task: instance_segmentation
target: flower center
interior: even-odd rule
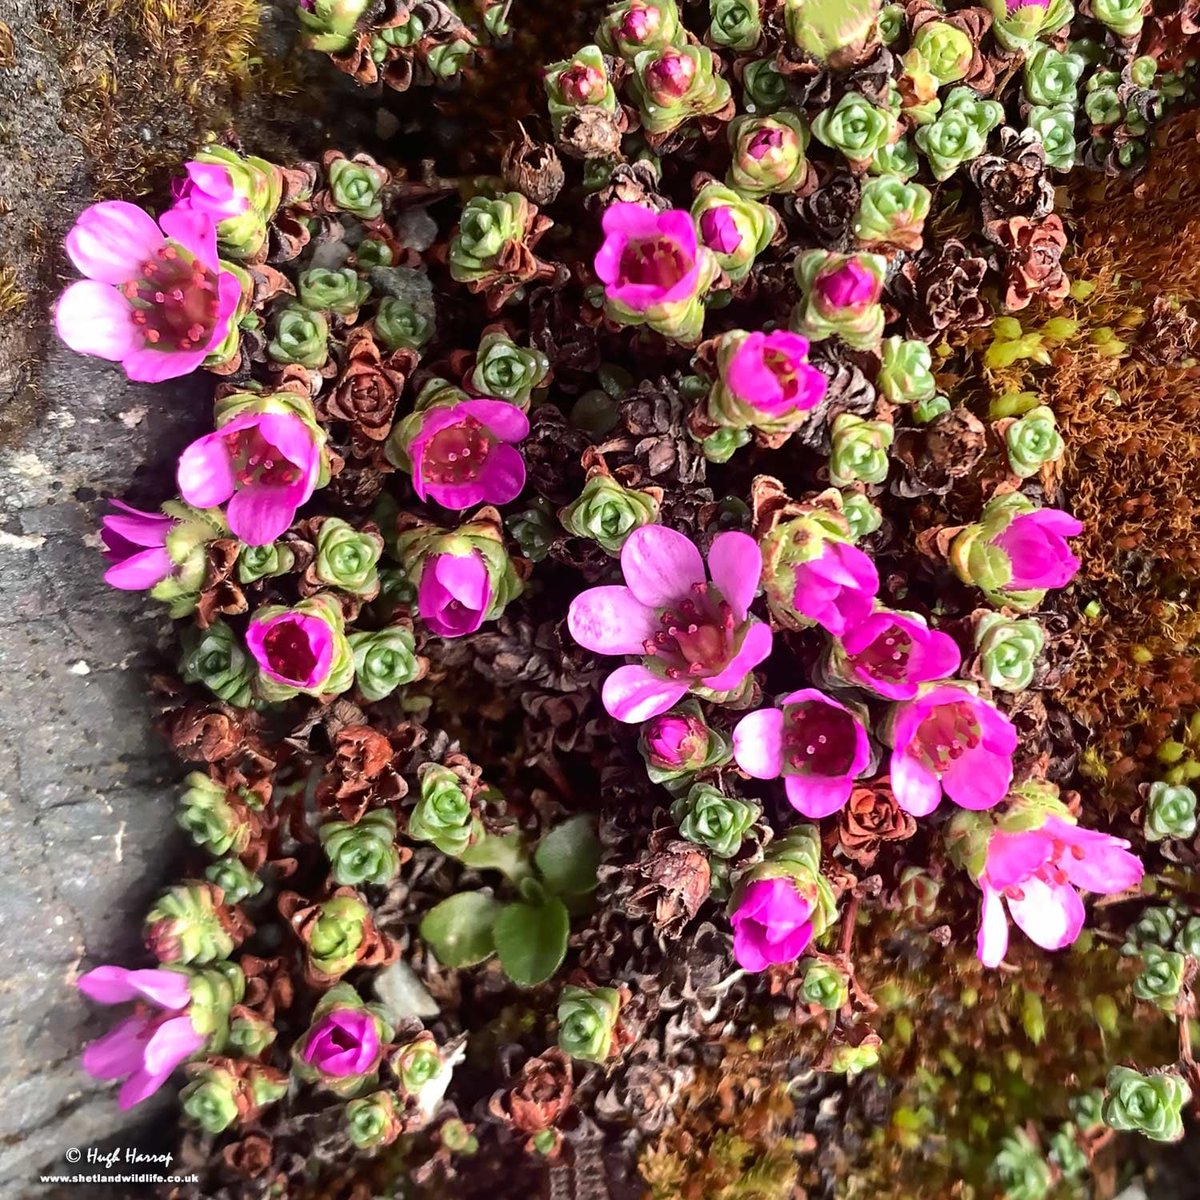
[[[790,402],[795,401],[800,393],[800,384],[799,377],[793,357],[776,349],[766,349],[763,355],[764,364],[778,382],[784,398]]]
[[[173,242],[166,242],[142,266],[142,278],[128,281],[121,288],[123,294],[133,307],[132,320],[148,346],[167,351],[190,351],[207,344],[216,324],[218,312],[217,275]]]
[[[302,684],[310,679],[317,665],[317,657],[303,629],[291,621],[279,621],[264,636],[264,647],[270,667],[282,677]]]
[[[850,657],[850,662],[862,672],[872,678],[894,683],[903,682],[906,676],[914,643],[912,638],[898,625],[890,625],[856,655]]]
[[[756,160],[760,160],[773,151],[782,147],[784,139],[783,131],[777,129],[770,128],[761,130],[753,135],[748,145],[747,150],[750,156]]]
[[[726,667],[734,656],[735,619],[731,608],[718,591],[708,583],[694,583],[695,599],[688,597],[673,607],[657,610],[662,628],[643,644],[645,653],[662,665],[667,678],[674,679],[707,677],[718,673]]]
[[[466,484],[477,480],[495,444],[489,430],[474,417],[468,416],[455,424],[440,430],[431,437],[423,450],[421,470],[427,482],[439,484]]]
[[[649,240],[631,241],[625,248],[620,259],[620,274],[623,282],[633,285],[651,287],[666,290],[678,283],[690,271],[691,265],[679,246],[665,238],[654,238]]]
[[[223,440],[231,459],[235,478],[239,485],[245,487],[256,484],[270,486],[287,486],[299,481],[300,469],[263,435],[256,426],[225,434]]]
[[[982,740],[982,730],[969,704],[961,700],[937,706],[919,725],[914,738],[916,757],[928,768],[940,774],[969,751],[979,746]]]
[[[784,759],[790,773],[835,777],[847,774],[852,764],[855,735],[853,718],[847,713],[819,701],[805,701],[785,708]]]

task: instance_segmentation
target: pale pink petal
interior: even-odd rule
[[[584,591],[573,600],[568,610],[568,628],[573,638],[583,647],[597,653],[643,655],[645,642],[654,636],[659,627],[654,612],[636,599],[629,588],[621,586],[601,586]]]
[[[743,620],[758,588],[762,569],[762,557],[757,542],[747,534],[736,532],[726,532],[717,535],[713,540],[708,557],[708,568],[714,584],[731,607],[737,622]]]
[[[634,530],[626,540],[621,552],[621,566],[626,584],[638,600],[652,608],[666,608],[687,597],[695,584],[705,582],[706,578],[703,560],[697,547],[684,535],[661,525],[647,525]]]
[[[132,1015],[119,1023],[101,1037],[85,1046],[81,1059],[83,1069],[94,1078],[104,1080],[120,1079],[141,1067],[143,1059],[144,1038],[149,1022],[145,1016]]]
[[[897,750],[891,756],[889,771],[893,793],[900,808],[916,817],[926,816],[937,808],[942,796],[942,788],[936,775],[910,755]]]
[[[130,304],[111,286],[90,280],[81,280],[70,285],[58,299],[54,312],[55,327],[59,338],[74,352],[120,362],[142,342],[132,321]]]
[[[1033,942],[1044,949],[1055,950],[1075,942],[1086,918],[1084,906],[1076,890],[1068,884],[1052,886],[1034,875],[1019,886],[1023,898],[1017,899],[1009,894],[1006,898],[1012,918]]]
[[[78,270],[89,278],[107,284],[117,285],[141,277],[141,268],[146,261],[154,257],[164,240],[162,231],[150,215],[135,205],[122,201],[105,201],[92,205],[81,213],[64,240],[67,253]]]
[[[229,271],[221,271],[218,277],[218,305],[212,332],[203,349],[205,357],[217,350],[226,339],[243,298],[242,285],[237,276]]]
[[[1007,951],[1009,938],[1008,922],[1000,893],[985,884],[983,888],[980,921],[977,940],[977,956],[985,967],[996,967],[1004,958]]]
[[[786,775],[784,783],[786,795],[791,806],[803,815],[811,819],[820,819],[842,808],[850,797],[853,787],[852,775],[837,777]]]
[[[198,259],[205,267],[214,272],[219,271],[216,224],[210,214],[190,209],[173,208],[163,213],[159,220],[159,224],[166,235]]]
[[[701,680],[703,686],[714,692],[732,691],[740,686],[750,672],[767,658],[771,652],[773,637],[770,626],[753,618],[753,623],[748,628],[738,651],[727,667],[717,675],[706,677]]]
[[[740,768],[752,777],[760,779],[774,779],[780,775],[783,765],[783,738],[784,712],[778,708],[763,708],[749,714],[740,720],[733,730],[733,748],[735,760]]]
[[[686,684],[661,679],[650,672],[643,666],[634,664],[622,667],[610,674],[603,685],[602,696],[605,708],[616,719],[626,723],[638,723],[664,712],[685,695],[689,689]]]
[[[1114,894],[1135,886],[1141,881],[1145,870],[1141,861],[1128,850],[1130,842],[1095,831],[1073,826],[1056,817],[1047,819],[1045,830],[1047,834],[1066,844],[1067,850],[1059,856],[1058,863],[1073,885],[1100,894]]]

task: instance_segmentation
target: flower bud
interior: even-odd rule
[[[845,972],[829,963],[811,961],[806,968],[800,988],[799,996],[806,1004],[818,1006],[830,1012],[835,1011],[847,1003],[849,994],[849,980]]]
[[[297,14],[303,34],[303,42],[310,49],[335,54],[348,49],[353,43],[358,20],[369,6],[370,0],[300,0],[297,9]]]
[[[711,50],[703,45],[685,44],[641,51],[633,60],[633,72],[629,82],[630,91],[637,104],[645,132],[655,135],[668,135],[694,116],[714,116],[731,104],[730,84],[716,71],[716,61]]]
[[[993,17],[992,31],[1002,49],[1012,53],[1028,52],[1041,32],[1059,29],[1071,19],[1074,11],[1070,0],[983,0]]]
[[[1003,429],[1010,470],[1021,478],[1028,478],[1036,474],[1044,464],[1060,459],[1064,452],[1064,442],[1058,430],[1053,410],[1046,406],[1038,405]]]
[[[423,311],[414,303],[401,297],[387,296],[382,299],[374,320],[375,334],[390,352],[405,348],[420,351],[433,337],[435,329],[434,315]]]
[[[979,658],[979,671],[983,679],[992,687],[1007,692],[1017,692],[1027,688],[1032,681],[1039,656],[1044,646],[1046,636],[1037,620],[1027,619],[1021,620],[1009,618],[999,613],[988,613],[980,618],[975,630],[975,648]]]
[[[246,634],[247,647],[259,666],[254,688],[261,698],[272,703],[282,702],[300,694],[316,696],[341,694],[353,684],[353,657],[345,635],[341,608],[331,595],[322,593],[301,601],[290,608],[276,605],[259,608],[251,617]]]
[[[823,144],[843,154],[853,169],[863,171],[883,147],[895,141],[900,131],[896,117],[886,110],[876,106],[858,92],[847,91],[832,109],[825,109],[813,120],[812,133]]]
[[[327,169],[330,197],[334,206],[340,210],[365,221],[374,220],[382,213],[382,192],[389,179],[388,171],[368,155],[358,154],[352,160],[340,155],[329,162]]]
[[[356,1096],[368,1090],[375,1084],[384,1046],[393,1036],[393,1031],[383,1018],[378,1005],[366,1005],[350,985],[341,983],[331,988],[316,1006],[310,1026],[292,1048],[292,1062],[297,1075],[304,1081],[318,1084],[344,1098]]]
[[[809,169],[805,153],[809,139],[808,127],[800,116],[785,111],[769,116],[742,116],[732,122],[729,128],[732,158],[726,181],[734,189],[746,197],[753,198],[794,191],[806,181]]]
[[[407,835],[414,840],[430,842],[443,853],[456,858],[483,836],[482,824],[474,811],[459,778],[451,769],[436,763],[426,763],[419,770],[421,797],[409,816]]]
[[[715,44],[740,53],[753,50],[758,43],[762,33],[762,26],[758,0],[709,0],[710,20],[709,38]]]
[[[275,166],[260,158],[240,155],[224,146],[209,144],[185,164],[186,178],[175,186],[174,210],[205,214],[216,224],[218,250],[222,257],[242,261],[259,257],[266,243],[267,225],[278,207],[281,195],[281,174]]]
[[[614,1032],[621,1005],[620,995],[616,989],[604,987],[588,988],[568,985],[562,989],[557,1010],[557,1019],[559,1027],[558,1046],[573,1058],[581,1061],[603,1063],[611,1053]]]
[[[354,268],[346,267],[337,269],[313,267],[300,273],[297,281],[299,301],[302,306],[313,311],[330,313],[349,318],[354,316],[370,294],[370,283],[360,279]]]
[[[231,851],[235,854],[240,854],[246,849],[253,832],[242,814],[237,813],[227,801],[226,789],[203,772],[195,771],[185,777],[186,789],[182,796],[177,821],[196,843],[218,856]]]
[[[761,814],[759,806],[752,802],[723,794],[719,789],[706,784],[695,784],[685,796],[678,799],[671,805],[671,817],[677,824],[682,837],[705,848],[718,858],[727,859],[735,857],[740,851],[744,837]]]
[[[384,699],[399,687],[417,680],[424,673],[424,666],[414,653],[414,638],[411,630],[404,626],[394,625],[375,632],[360,631],[350,634],[347,640],[353,657],[354,669],[354,685],[364,699],[374,702]]]
[[[880,0],[785,0],[785,18],[788,37],[794,45],[810,57],[834,67],[855,61],[857,54],[868,42],[880,9]]]
[[[350,1139],[358,1150],[369,1150],[389,1145],[403,1132],[403,1123],[392,1092],[376,1091],[365,1097],[350,1101],[345,1108]]]
[[[320,368],[327,361],[329,333],[327,321],[323,314],[309,309],[297,303],[288,303],[277,309],[272,319],[272,334],[267,346],[267,353],[273,361],[282,364],[294,364],[314,369]]]
[[[1102,1110],[1103,1120],[1110,1128],[1125,1132],[1136,1132],[1157,1141],[1169,1142],[1179,1140],[1183,1134],[1182,1110],[1191,1100],[1191,1089],[1181,1076],[1170,1071],[1159,1074],[1144,1075],[1130,1068],[1117,1066],[1109,1072],[1106,1082],[1106,1094]]]
[[[841,487],[854,483],[879,484],[885,480],[888,472],[888,449],[893,442],[894,430],[890,423],[883,421],[869,421],[849,413],[841,413],[834,421],[831,431],[831,448],[829,462],[829,475],[831,483]]]
[[[374,810],[366,813],[355,823],[339,821],[325,823],[319,830],[321,845],[331,865],[331,875],[338,885],[357,887],[367,884],[385,886],[394,879],[400,868],[400,856],[396,846],[396,819],[389,810]]]
[[[322,519],[316,537],[316,557],[310,570],[319,582],[354,596],[370,599],[378,594],[379,584],[377,564],[383,549],[383,538],[372,528],[359,530],[340,518],[327,517]]]
[[[222,858],[210,864],[205,870],[205,879],[222,890],[226,903],[233,905],[239,904],[259,894],[264,886],[262,879],[236,858]]]
[[[550,64],[545,71],[544,82],[550,114],[556,136],[560,131],[563,121],[582,107],[596,107],[615,115],[619,110],[618,102],[601,49],[595,45],[588,45],[575,52],[571,58]]]
[[[871,350],[879,346],[884,322],[883,311],[879,301],[888,262],[879,255],[864,253],[846,255],[822,250],[803,252],[796,260],[795,275],[803,297],[792,311],[791,328],[813,340],[820,340],[836,335],[854,349]]]
[[[575,536],[594,540],[611,556],[618,557],[627,538],[634,529],[658,521],[661,489],[641,490],[626,488],[609,474],[597,472],[589,475],[579,498],[559,512],[559,520],[567,532]]]
[[[881,395],[890,403],[898,405],[932,398],[936,392],[936,383],[933,375],[931,353],[927,343],[917,340],[906,340],[897,335],[884,339],[880,368],[876,382]]]
[[[651,719],[643,724],[639,744],[651,781],[674,790],[672,785],[686,780],[690,775],[729,761],[731,752],[727,738],[707,726],[697,705],[687,702],[678,707]]]
[[[892,247],[912,252],[920,250],[923,244],[923,230],[931,202],[931,192],[921,184],[905,183],[899,176],[886,174],[865,180],[852,227],[858,245],[865,248]]]
[[[779,216],[770,206],[754,201],[719,183],[709,183],[700,190],[691,208],[691,214],[701,243],[711,251],[721,269],[735,282],[744,278],[749,272],[756,258],[770,243],[778,226]]]
[[[997,101],[980,99],[969,87],[957,87],[950,92],[934,121],[919,128],[913,136],[917,146],[926,156],[936,179],[940,181],[947,179],[964,163],[979,156],[985,150],[988,133],[1003,120],[1003,108]]]
[[[603,50],[632,62],[639,52],[667,47],[681,40],[682,29],[675,0],[621,0],[608,9],[596,33],[596,40]]]
[[[188,964],[192,963],[205,964],[230,957],[240,938],[236,940],[224,913],[221,896],[210,884],[196,881],[186,881],[163,892],[148,913],[145,922],[147,944],[160,962]]]
[[[505,274],[502,262],[507,247],[523,242],[532,215],[532,206],[524,196],[516,192],[510,192],[497,197],[475,196],[464,206],[457,231],[449,246],[449,262],[452,279],[459,282],[486,282]]]
[[[244,544],[240,548],[237,565],[237,578],[240,583],[249,584],[264,578],[276,577],[290,572],[295,564],[296,557],[294,551],[283,543],[276,541],[260,546],[251,546]]]
[[[484,333],[477,352],[476,363],[466,386],[483,396],[506,401],[524,412],[528,411],[533,391],[541,386],[549,372],[549,362],[545,354],[538,350],[517,346],[502,330]]]

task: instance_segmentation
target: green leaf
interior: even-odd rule
[[[529,874],[529,858],[523,835],[517,831],[501,836],[487,834],[477,843],[462,852],[458,857],[463,864],[478,869],[497,869],[517,884]]]
[[[502,906],[490,896],[479,892],[464,892],[452,896],[438,904],[425,915],[420,926],[420,934],[433,950],[440,962],[449,968],[461,968],[482,962],[497,950],[492,933]]]
[[[506,905],[497,917],[492,931],[495,947],[506,975],[519,986],[530,987],[543,982],[553,975],[565,957],[569,932],[569,914],[561,901],[550,897],[545,904],[533,905],[519,902]]]
[[[537,846],[534,856],[536,866],[549,890],[561,896],[581,895],[591,891],[597,886],[597,873],[602,848],[593,828],[592,818],[585,815],[572,818],[548,832]]]

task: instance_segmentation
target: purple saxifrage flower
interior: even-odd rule
[[[842,635],[840,650],[834,650],[837,675],[890,700],[906,700],[917,696],[921,684],[950,678],[960,667],[961,654],[956,643],[948,634],[930,629],[920,616],[881,609],[858,621]]]
[[[718,206],[706,210],[701,216],[699,224],[701,238],[707,247],[717,253],[728,255],[735,253],[741,245],[744,239],[732,209],[728,206]]]
[[[690,300],[695,295],[701,279],[696,231],[690,214],[684,210],[655,211],[634,203],[618,202],[610,205],[604,212],[602,223],[605,239],[595,258],[595,271],[605,285],[607,297],[636,312],[643,312],[652,307]]]
[[[862,310],[878,301],[880,290],[880,280],[854,257],[850,257],[830,271],[818,274],[814,282],[814,289],[821,311],[831,314],[847,310]]]
[[[276,683],[303,689],[317,689],[329,675],[333,665],[335,648],[333,632],[328,624],[316,617],[301,613],[287,611],[265,618],[252,618],[247,628],[246,639],[247,646],[265,676]]]
[[[926,816],[937,808],[944,794],[961,808],[976,810],[991,808],[1005,797],[1013,774],[1012,756],[1017,744],[1017,732],[1010,720],[993,706],[962,687],[944,684],[935,686],[917,698],[895,705],[891,729],[892,753],[890,771],[892,790],[900,807],[915,817]]]
[[[119,1106],[125,1110],[154,1094],[177,1066],[201,1049],[207,1039],[196,1030],[188,1013],[191,997],[187,974],[161,969],[129,970],[116,966],[100,966],[82,976],[76,985],[89,998],[105,1005],[136,1001],[137,1010],[102,1037],[88,1044],[83,1053],[82,1065],[89,1075],[100,1080],[125,1079],[119,1094]]]
[[[302,1055],[305,1062],[324,1075],[341,1078],[370,1073],[378,1066],[381,1046],[376,1020],[370,1012],[362,1009],[337,1008],[328,1013],[308,1033]]]
[[[791,604],[799,615],[818,624],[834,636],[841,636],[871,613],[879,586],[878,574],[873,560],[861,550],[847,542],[823,540],[820,555],[794,566],[795,586]]]
[[[1055,951],[1076,941],[1086,916],[1077,888],[1102,894],[1114,894],[1135,886],[1142,879],[1143,867],[1139,859],[1128,851],[1129,841],[1072,825],[1056,816],[1049,816],[1040,828],[1019,832],[994,831],[989,840],[984,871],[978,881],[984,895],[978,937],[978,956],[985,966],[994,967],[1005,958],[1009,936],[1005,905],[1017,925],[1041,948]]]
[[[207,215],[216,224],[240,216],[250,208],[251,202],[249,196],[237,186],[227,166],[220,163],[193,160],[184,164],[185,178],[175,185],[174,209]]]
[[[69,285],[55,305],[55,324],[59,337],[75,352],[121,363],[130,380],[157,382],[191,373],[229,337],[242,295],[239,278],[221,266],[217,254],[215,222],[206,214],[180,211],[165,212],[158,222],[138,206],[119,201],[104,201],[85,209],[65,238],[66,253],[85,278]]]
[[[743,969],[755,972],[762,971],[772,964],[792,962],[803,953],[813,936],[812,905],[800,892],[792,879],[783,876],[753,882],[746,888],[730,918],[734,933],[734,956]]]
[[[689,713],[667,712],[649,720],[642,731],[648,760],[652,766],[666,772],[701,765],[709,748],[709,731],[699,718]]]
[[[810,344],[805,337],[785,331],[768,333],[752,332],[740,342],[723,370],[724,383],[739,401],[773,418],[810,410],[820,403],[826,393],[828,382],[825,375],[807,361]]]
[[[146,590],[170,576],[176,568],[166,549],[167,536],[177,523],[174,518],[158,513],[148,513],[134,508],[119,500],[111,500],[112,505],[120,511],[103,517],[100,536],[104,546],[104,554],[110,565],[103,578],[110,586],[123,590]]]
[[[634,723],[663,713],[690,691],[718,698],[741,691],[753,669],[771,652],[771,629],[747,612],[761,573],[761,552],[751,536],[736,532],[721,533],[713,541],[708,558],[708,574],[699,550],[687,537],[660,525],[646,525],[632,532],[622,548],[621,563],[625,586],[596,587],[577,596],[570,606],[567,623],[576,642],[597,653],[642,656],[642,663],[620,667],[606,679],[602,694],[607,711],[619,720]]]
[[[1059,588],[1066,585],[1078,571],[1080,563],[1064,539],[1082,533],[1083,523],[1062,510],[1041,508],[1015,517],[1004,530],[994,537],[991,544],[1002,552],[1011,564],[1012,576],[1005,586],[1012,591]]]
[[[742,718],[733,731],[734,758],[741,769],[756,779],[773,779],[783,775],[788,802],[803,815],[816,820],[840,809],[850,797],[855,779],[868,767],[872,756],[865,723],[848,708],[815,689],[801,689],[780,698],[779,707],[761,709]]]
[[[216,507],[228,501],[227,519],[232,533],[251,546],[267,545],[284,533],[294,520],[297,509],[311,497],[321,472],[323,452],[313,431],[301,418],[288,412],[246,413],[229,421],[215,432],[199,438],[181,453],[176,479],[185,502],[201,508]]]
[[[484,559],[479,552],[474,550],[465,555],[438,554],[430,557],[424,565],[418,590],[418,609],[422,618],[434,633],[447,638],[460,637],[478,630],[492,601],[492,586]]]

